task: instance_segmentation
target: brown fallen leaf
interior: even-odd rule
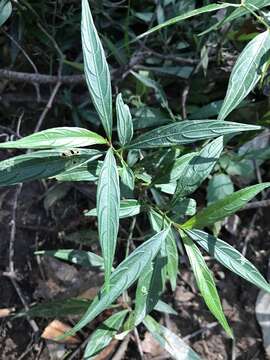
[[[13,312],[15,311],[15,308],[4,308],[0,309],[0,318],[3,318],[8,316]]]
[[[67,336],[66,338],[59,340],[57,340],[58,337],[62,335],[66,332],[72,329],[71,328],[70,326],[58,320],[55,320],[49,323],[49,324],[44,330],[41,336],[41,338],[48,340],[56,341],[56,342],[68,344],[77,344],[81,342],[80,340],[76,335],[72,336]]]
[[[150,332],[146,332],[145,335],[144,339],[141,343],[141,346],[144,353],[152,355],[153,357],[160,356],[166,354],[167,354],[161,347],[158,342],[154,339]]]

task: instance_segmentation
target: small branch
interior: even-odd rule
[[[30,73],[18,72],[4,69],[0,69],[0,78],[3,79],[12,80],[18,82],[36,83],[41,84],[57,84],[60,80],[62,84],[81,84],[85,83],[85,79],[84,75],[70,75],[62,76],[59,78],[58,76],[41,74]]]
[[[127,350],[128,345],[130,340],[130,334],[128,334],[122,342],[115,354],[112,358],[111,360],[122,360],[124,357]]]

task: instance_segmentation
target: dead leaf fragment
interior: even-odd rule
[[[8,316],[13,312],[15,311],[15,308],[4,308],[0,309],[0,318],[3,318]]]
[[[154,339],[150,332],[146,332],[145,335],[144,339],[141,343],[142,348],[143,352],[147,354],[151,354],[154,357],[162,355],[167,354],[161,347],[158,342]]]
[[[68,344],[77,344],[81,342],[79,338],[75,335],[76,336],[68,336],[65,338],[61,340],[57,340],[57,338],[61,336],[66,332],[72,329],[71,328],[70,326],[58,320],[54,320],[46,327],[41,336],[41,338],[48,340],[56,341],[56,342]]]
[[[266,354],[268,359],[270,359],[270,294],[265,292],[266,291],[261,290],[257,298],[255,311],[256,313],[257,320],[261,328],[263,335],[263,343]]]

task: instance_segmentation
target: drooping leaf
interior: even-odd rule
[[[123,146],[127,144],[132,140],[133,134],[133,126],[131,114],[128,105],[125,104],[122,98],[122,93],[118,94],[118,95],[116,99],[116,105],[117,123],[117,127],[118,137],[121,144]]]
[[[123,310],[111,316],[100,325],[92,334],[86,347],[83,358],[86,360],[91,360],[95,359],[97,354],[107,346],[108,346],[111,341],[120,329],[129,310]]]
[[[54,257],[58,259],[70,262],[83,267],[90,268],[98,268],[101,270],[105,269],[104,268],[104,261],[102,257],[96,254],[89,251],[76,250],[72,249],[61,249],[57,250],[44,250],[35,252],[35,255],[41,255]]]
[[[233,194],[227,196],[223,199],[217,201],[211,204],[191,218],[181,226],[185,229],[198,228],[202,228],[208,225],[214,224],[214,223],[227,217],[235,213],[260,192],[270,186],[270,182],[267,183],[257,184],[243,189],[233,193]]]
[[[170,19],[158,25],[143,33],[139,35],[136,39],[140,39],[159,30],[168,26],[170,26],[179,22],[187,19],[204,13],[211,12],[226,8],[230,6],[233,6],[233,4],[225,3],[221,4],[214,4],[208,5],[198,9],[193,10]]]
[[[147,329],[163,348],[171,355],[173,359],[180,360],[200,360],[201,358],[180,338],[170,330],[155,321],[152,317],[148,315],[143,322]]]
[[[191,121],[183,121],[159,127],[140,136],[136,139],[132,141],[128,148],[138,149],[162,147],[192,143],[199,140],[215,138],[222,135],[231,134],[244,131],[260,130],[259,126],[228,122],[223,122],[215,120],[195,120]]]
[[[219,239],[203,231],[194,229],[195,230],[185,230],[186,234],[194,241],[204,248],[208,253],[223,265],[236,274],[267,292],[270,292],[270,285],[264,278],[253,264],[249,261],[238,251],[234,247]]]
[[[84,313],[90,305],[91,301],[83,299],[72,298],[70,299],[53,300],[48,302],[35,305],[29,308],[29,310],[23,310],[16,314],[16,317],[28,316],[33,317],[46,318],[65,317],[71,315],[79,315]]]
[[[212,203],[225,197],[228,195],[232,194],[234,191],[234,186],[229,176],[225,174],[215,174],[210,180],[208,184],[207,191],[207,200],[208,204]]]
[[[122,184],[124,188],[123,191],[125,195],[124,195],[121,193],[123,197],[128,197],[128,195],[132,194],[133,191],[135,186],[135,176],[131,168],[129,167],[125,164],[124,163],[120,173],[121,181]]]
[[[165,266],[166,273],[171,285],[172,289],[175,290],[176,286],[177,277],[178,271],[178,266],[179,262],[178,253],[175,237],[173,230],[170,228],[167,235],[165,245],[165,250],[167,258],[167,262]],[[152,208],[149,212],[149,217],[151,225],[154,231],[158,232],[162,230],[164,226],[168,227],[169,225],[168,221],[155,211]]]
[[[219,158],[223,149],[223,137],[219,137],[210,143],[203,147],[201,151],[187,163],[183,170],[182,175],[178,180],[173,202],[178,198],[184,197],[194,192],[201,184],[210,174]]]
[[[167,230],[163,230],[138,247],[112,272],[110,279],[110,292],[107,292],[104,286],[87,311],[84,315],[71,331],[64,335],[67,336],[75,333],[85,326],[109,306],[126,290],[136,281],[145,269],[145,266],[153,261],[167,235]]]
[[[121,219],[134,216],[140,213],[142,208],[142,206],[138,200],[132,199],[128,199],[126,200],[122,200],[120,201],[120,205],[119,218]],[[97,216],[97,209],[95,208],[85,213],[85,216]]]
[[[206,263],[200,251],[197,247],[185,234],[181,233],[181,235],[192,269],[199,289],[204,299],[206,304],[211,312],[216,318],[230,337],[233,338],[233,335],[225,317],[216,287],[213,276]]]
[[[117,167],[113,152],[110,148],[107,153],[100,172],[97,190],[97,205],[98,229],[102,253],[105,263],[104,262],[105,270],[105,282],[107,290],[109,291],[109,283],[110,275],[113,263],[116,246],[119,223],[120,197],[119,180]]]
[[[0,148],[32,149],[39,149],[60,148],[71,149],[74,147],[81,147],[88,146],[96,144],[105,144],[106,140],[99,135],[93,132],[83,128],[73,127],[59,127],[41,131],[25,137],[19,140],[0,143]]]
[[[0,162],[0,186],[5,186],[12,185],[32,180],[43,179],[56,176],[68,170],[77,168],[80,164],[87,163],[87,164],[101,156],[103,154],[97,150],[81,149],[71,149],[67,151],[55,150],[43,150],[14,157]]]
[[[163,288],[162,269],[166,263],[166,259],[162,258],[161,256],[157,256],[154,261],[154,264],[148,264],[145,269],[138,282],[136,292],[135,302],[134,319],[134,325],[136,326],[140,324],[143,320],[154,308],[157,304],[160,298]]]
[[[234,67],[230,77],[229,84],[226,96],[218,117],[219,120],[224,120],[232,110],[234,110],[239,103],[250,93],[259,81],[261,76],[261,70],[263,65],[267,60],[267,55],[269,55],[270,47],[270,34],[268,30],[258,35],[251,41],[247,45],[239,57]]]
[[[82,16],[81,27],[82,45],[84,61],[84,69],[86,80],[92,101],[100,118],[107,135],[109,139],[111,139],[112,127],[112,100],[110,74],[108,66],[103,48],[93,21],[92,15],[89,7],[88,0],[82,0]]]
[[[5,0],[1,0],[0,3],[0,25],[1,27],[10,16],[12,12],[12,5],[11,1]]]

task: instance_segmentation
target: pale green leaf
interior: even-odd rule
[[[33,149],[63,148],[67,149],[71,149],[74,147],[81,147],[88,146],[96,144],[105,144],[106,140],[99,135],[93,132],[83,128],[73,127],[59,127],[41,131],[25,137],[21,139],[14,141],[5,142],[0,144],[0,148]]]
[[[77,265],[81,265],[82,267],[91,268],[98,268],[102,270],[104,269],[104,261],[102,257],[96,254],[89,251],[76,250],[72,249],[60,249],[58,250],[45,250],[37,251],[36,250],[35,255],[41,255],[54,257],[58,259],[70,262]]]
[[[96,29],[93,20],[91,12],[89,7],[88,0],[82,0],[82,17],[81,26],[82,44],[84,63],[84,69],[86,80],[92,101],[100,118],[109,140],[111,138],[112,128],[112,104],[111,83],[109,70],[104,51]]]
[[[210,180],[208,184],[207,191],[207,200],[208,204],[212,203],[225,197],[233,193],[234,191],[234,186],[229,176],[225,174],[215,174]]]
[[[167,314],[174,315],[178,315],[178,313],[168,304],[161,300],[159,300],[156,305],[155,304],[154,310],[160,312]]]
[[[122,194],[123,197],[128,197],[128,195],[132,194],[133,191],[135,186],[135,176],[131,168],[126,165],[124,163],[120,173],[121,181],[124,188],[123,190],[125,195]]]
[[[140,213],[141,211],[142,206],[139,202],[138,200],[132,199],[128,199],[124,200],[121,200],[120,203],[119,218],[121,219],[134,216]],[[85,216],[97,216],[97,209],[95,208],[85,213]]]
[[[121,93],[117,95],[116,101],[116,105],[117,123],[117,127],[118,137],[121,144],[123,146],[129,143],[131,140],[133,136],[133,126],[131,114],[128,105],[125,104],[122,98],[122,94]]]
[[[225,198],[217,201],[211,204],[184,223],[182,226],[185,229],[198,228],[202,228],[208,225],[214,224],[216,222],[222,220],[227,217],[235,213],[260,192],[269,187],[270,183],[264,183],[255,185],[245,188],[225,197]]]
[[[187,120],[159,127],[144,134],[132,141],[128,148],[137,149],[162,147],[192,143],[201,140],[214,138],[223,135],[236,133],[244,131],[261,130],[261,126],[250,125],[231,122],[223,122],[215,120],[197,120],[189,121]]]
[[[174,291],[176,287],[177,276],[178,272],[178,262],[179,264],[178,251],[174,233],[172,228],[170,228],[167,235],[165,245],[165,251],[167,258],[167,262],[165,266],[166,272],[172,288]],[[155,232],[158,232],[162,230],[164,226],[169,227],[168,221],[155,211],[152,208],[149,212],[149,219],[152,227]]]
[[[87,360],[91,360],[95,359],[97,354],[107,346],[108,346],[111,341],[120,329],[129,310],[123,310],[111,316],[100,325],[92,334],[87,345],[85,350],[83,359]]]
[[[194,229],[195,230],[185,230],[186,234],[194,241],[195,241],[203,248],[213,257],[223,265],[227,268],[241,277],[255,285],[265,291],[270,292],[270,285],[264,278],[253,264],[249,261],[238,251],[234,247],[219,239],[215,237],[210,235],[203,231]]]
[[[191,216],[195,214],[196,212],[196,207],[197,205],[195,200],[191,198],[186,198],[182,199],[178,199],[175,203],[172,209],[172,211],[175,215],[175,217],[179,219],[180,216]]]
[[[262,73],[262,66],[267,60],[267,55],[270,49],[270,34],[268,30],[258,35],[251,41],[248,44],[240,55],[232,71],[229,82],[227,93],[218,117],[219,120],[224,120],[232,110],[234,110],[237,106],[253,89],[260,80]]]
[[[196,279],[197,284],[206,304],[211,312],[216,318],[222,326],[228,335],[233,338],[232,332],[228,324],[222,309],[222,307],[218,293],[216,287],[213,276],[211,272],[208,268],[202,255],[200,251],[197,247],[185,234],[181,233],[182,238],[193,272]]]
[[[180,360],[200,360],[201,358],[180,338],[174,333],[170,330],[155,321],[152,317],[148,315],[144,320],[144,324],[148,330],[160,345],[171,355],[173,359]]]
[[[1,0],[0,3],[0,25],[1,27],[10,16],[12,12],[12,6],[11,1],[5,0]]]
[[[6,186],[28,181],[53,177],[66,171],[77,168],[81,164],[85,163],[87,164],[101,156],[103,154],[97,150],[81,149],[71,149],[67,151],[55,150],[43,150],[14,157],[0,162],[0,186]]]
[[[223,148],[223,137],[219,137],[203,147],[200,152],[187,163],[185,167],[183,167],[182,176],[180,176],[178,180],[173,202],[178,198],[184,197],[194,192],[208,176],[209,176],[218,160],[222,152]]]
[[[225,3],[221,4],[214,4],[208,5],[198,9],[193,10],[170,19],[158,25],[139,35],[136,39],[140,39],[166,27],[177,23],[187,19],[201,14],[215,11],[226,8],[230,6],[233,6],[233,4]]]
[[[110,148],[107,153],[100,172],[99,177],[97,191],[97,205],[98,229],[102,253],[105,263],[105,282],[107,290],[109,290],[109,282],[111,270],[113,263],[116,246],[119,223],[120,195],[118,171],[115,159],[112,151]]]
[[[68,332],[62,337],[64,337],[75,333],[85,326],[103,311],[107,308],[125,291],[137,280],[145,269],[146,264],[151,263],[159,251],[163,242],[167,235],[167,230],[160,232],[138,247],[112,272],[110,279],[110,290],[108,293],[103,285],[103,287],[87,311],[77,324]]]

